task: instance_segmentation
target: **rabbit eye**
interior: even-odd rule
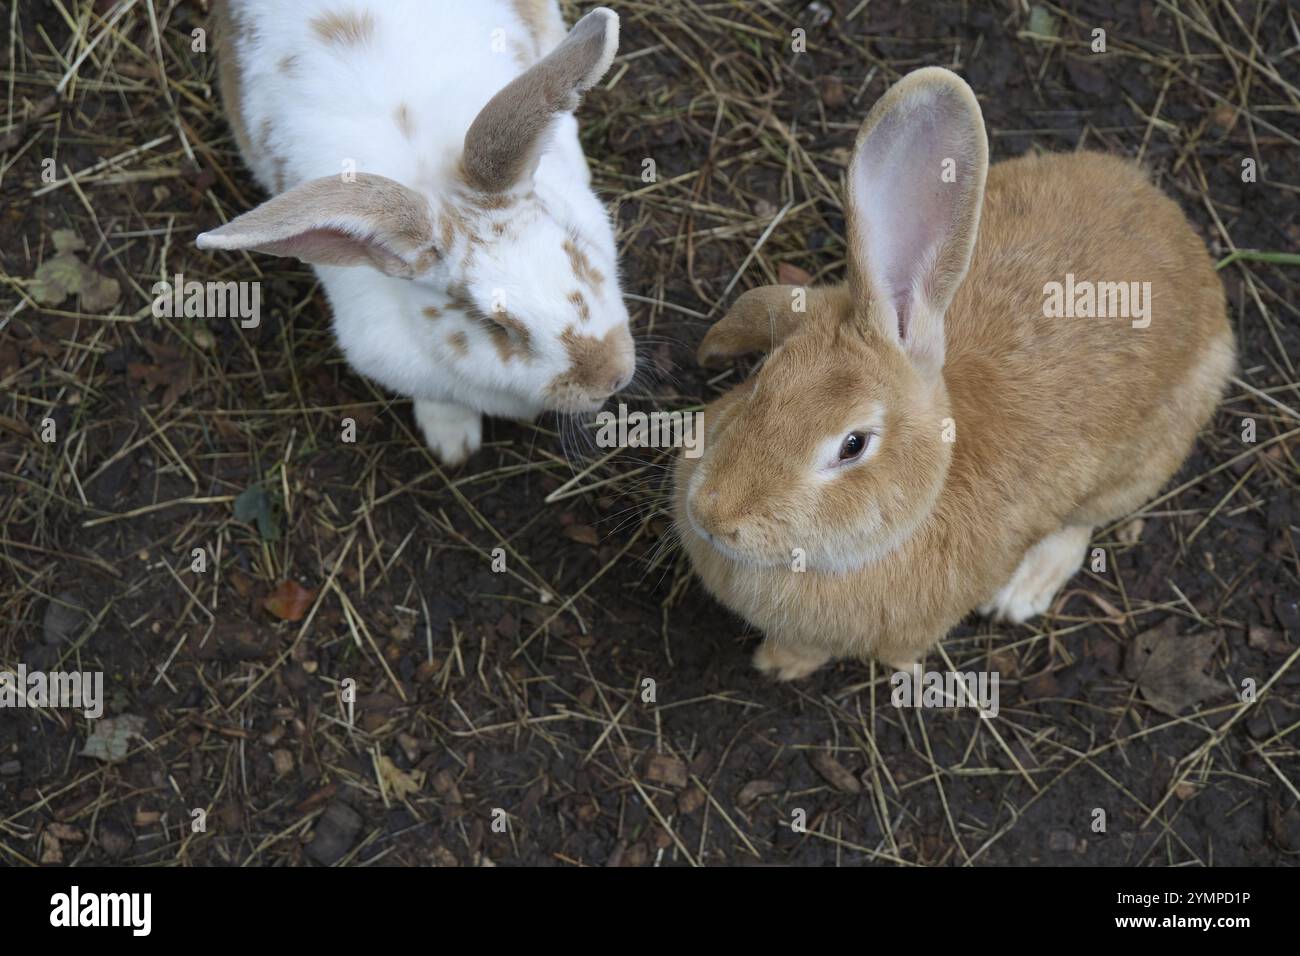
[[[839,460],[844,461],[858,458],[869,444],[870,435],[862,432],[852,432],[844,439],[839,452]]]

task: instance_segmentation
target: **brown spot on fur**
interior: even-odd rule
[[[462,356],[468,354],[469,349],[467,335],[462,331],[458,331],[449,336],[447,340],[452,349]]]
[[[531,333],[523,322],[503,310],[489,315],[478,308],[462,287],[448,289],[451,307],[464,313],[467,318],[478,323],[488,335],[503,362],[516,358],[528,362],[533,356]]]
[[[400,103],[394,112],[394,118],[397,125],[403,136],[409,140],[413,138],[413,121],[409,109],[405,103]]]
[[[532,345],[530,332],[522,322],[507,313],[499,312],[493,314],[489,319],[487,330],[494,346],[503,362],[516,358],[526,361],[532,357]]]
[[[548,385],[547,390],[553,398],[560,399],[568,395],[601,392],[611,388],[623,374],[624,341],[627,337],[627,330],[619,326],[612,328],[601,338],[579,333],[575,325],[569,325],[560,337],[569,359],[569,369],[559,375]]]
[[[454,206],[447,205],[441,210],[440,233],[444,251],[449,249],[454,245],[457,238],[461,236],[468,238],[472,235],[469,220],[462,211]]]
[[[568,301],[573,304],[578,314],[580,320],[584,323],[590,321],[591,315],[589,306],[581,291],[575,290],[568,295]]]
[[[284,57],[280,60],[278,65],[281,72],[291,76],[296,74],[298,59],[299,59],[295,53]]]
[[[426,306],[421,313],[430,319],[437,319],[442,316],[442,312],[438,308],[431,306]]]
[[[500,193],[474,193],[469,197],[469,201],[479,208],[489,210],[500,210],[510,208],[516,204],[518,198],[513,192],[502,192]]]
[[[604,275],[594,267],[585,253],[579,248],[574,240],[568,238],[563,245],[564,250],[569,257],[573,270],[578,279],[586,284],[595,291],[599,290],[605,279]]]
[[[437,262],[441,260],[442,256],[441,250],[435,247],[430,247],[420,252],[413,267],[413,274],[417,275],[421,274],[431,268]]]
[[[367,41],[373,36],[375,24],[373,16],[368,10],[358,13],[354,11],[335,11],[318,17],[312,20],[310,25],[314,31],[324,42],[338,46],[357,45]]]

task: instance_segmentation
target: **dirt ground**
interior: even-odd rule
[[[1300,653],[1298,267],[1247,255],[1221,269],[1242,356],[1237,381],[1185,467],[1136,520],[1097,532],[1109,566],[1079,573],[1052,614],[1020,628],[968,619],[930,665],[1001,673],[1000,714],[893,708],[882,669],[844,662],[793,685],[772,684],[749,667],[755,635],[702,592],[666,531],[664,473],[672,452],[573,453],[584,440],[555,421],[490,424],[484,450],[459,470],[440,470],[417,437],[409,407],[350,372],[332,341],[325,302],[309,270],[294,261],[199,253],[192,238],[263,198],[242,165],[216,96],[214,57],[190,47],[207,11],[193,0],[21,2],[3,11],[5,112],[0,151],[0,669],[100,670],[123,759],[81,753],[100,724],[63,709],[0,712],[0,862],[226,865],[1113,864],[1140,866],[1293,863],[1300,852]],[[1036,150],[1098,149],[1137,158],[1190,215],[1217,261],[1240,249],[1286,254],[1300,245],[1300,11],[1276,0],[1100,0],[1092,3],[610,0],[622,17],[621,57],[579,114],[598,187],[616,212],[628,296],[647,376],[626,398],[637,409],[694,409],[745,374],[745,365],[707,377],[692,359],[701,335],[742,289],[777,281],[835,281],[843,272],[842,175],[856,128],[873,101],[902,73],[928,63],[958,68],[981,97],[995,161]],[[177,272],[205,279],[261,279],[262,326],[151,315],[151,284]],[[57,256],[75,256],[82,293],[54,303],[36,271]],[[357,421],[357,442],[340,440],[343,418]],[[807,52],[791,51],[793,29],[807,30]],[[505,549],[507,572],[493,573],[492,549]],[[1105,29],[1107,52],[1092,52],[1094,28]]]

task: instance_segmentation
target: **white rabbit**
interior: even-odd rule
[[[349,362],[358,372],[415,401],[415,416],[430,446],[445,464],[459,463],[480,446],[482,413],[526,420],[545,410],[584,412],[596,409],[633,376],[635,352],[618,283],[615,241],[607,212],[592,190],[573,115],[582,94],[606,74],[618,46],[618,17],[603,7],[590,12],[566,35],[555,0],[218,0],[215,9],[222,95],[239,147],[261,186],[275,198],[198,238],[200,249],[253,250],[312,262],[332,306],[334,331]]]

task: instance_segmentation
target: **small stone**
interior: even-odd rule
[[[332,865],[342,859],[351,849],[363,825],[362,817],[351,807],[338,800],[330,803],[316,825],[312,839],[305,851],[310,858],[324,865]]]

